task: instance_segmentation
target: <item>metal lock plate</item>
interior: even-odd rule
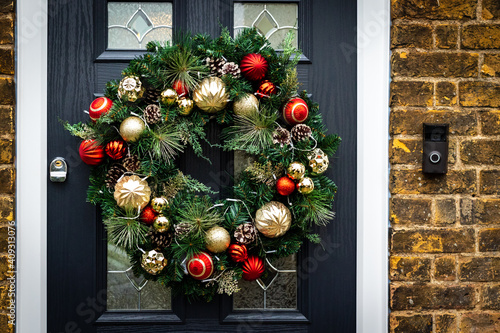
[[[61,157],[56,157],[51,163],[49,168],[50,180],[53,182],[63,182],[66,180],[68,168],[65,159]]]

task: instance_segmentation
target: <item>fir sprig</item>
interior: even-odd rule
[[[128,250],[132,249],[136,249],[140,243],[142,243],[146,240],[146,236],[148,229],[145,225],[139,222],[134,219],[128,219],[117,217],[110,217],[104,220],[104,224],[108,233],[108,241],[117,246],[124,248]]]

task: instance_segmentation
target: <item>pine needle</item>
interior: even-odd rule
[[[223,221],[223,218],[218,210],[212,209],[212,203],[208,197],[201,198],[197,197],[189,202],[179,210],[179,214],[178,221],[190,223],[193,227],[192,234],[197,237],[203,237],[205,231],[212,227],[217,225]]]
[[[163,159],[166,163],[170,163],[171,160],[176,156],[178,152],[183,152],[184,147],[180,140],[180,133],[173,125],[167,124],[168,125],[163,125],[157,128],[153,131],[153,135],[152,150],[153,154],[158,158]]]
[[[116,217],[112,217],[103,221],[108,232],[108,240],[113,244],[119,247],[122,247],[126,249],[136,249],[141,243],[145,242],[148,229],[145,225],[133,219],[127,219]]]
[[[197,86],[199,81],[204,78],[208,71],[208,67],[202,65],[201,59],[197,57],[186,48],[179,48],[169,54],[165,60],[166,68],[164,71],[165,77],[167,81],[172,83],[178,80],[184,83],[190,90],[194,90]]]

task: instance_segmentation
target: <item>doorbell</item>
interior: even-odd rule
[[[423,158],[422,169],[423,173],[434,174],[444,174],[447,172],[448,156],[448,132],[449,124],[427,124],[423,123]]]

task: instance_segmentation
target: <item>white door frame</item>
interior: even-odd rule
[[[389,0],[358,0],[358,42],[342,46],[346,57],[357,55],[358,74],[357,83],[358,120],[357,231],[357,333],[387,333],[388,321],[388,185],[389,59],[390,4]],[[47,197],[47,127],[47,25],[48,19],[47,0],[17,0],[17,111],[16,133],[17,153],[16,159],[17,177],[17,272],[17,333],[46,332],[47,320],[47,211],[46,207]]]

